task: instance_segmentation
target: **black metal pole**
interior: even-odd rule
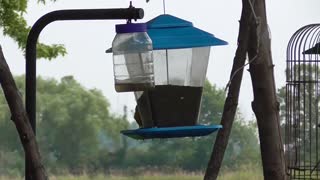
[[[139,8],[129,7],[131,8],[113,9],[90,9],[68,10],[64,10],[54,11],[47,14],[43,16],[34,24],[29,33],[27,41],[26,50],[26,110],[28,114],[29,120],[33,130],[36,134],[36,53],[36,46],[38,38],[41,32],[46,26],[52,22],[56,21],[75,20],[104,20],[127,19],[142,19],[144,15],[143,9]],[[32,172],[28,165],[29,161],[27,160],[29,159],[26,155],[26,180],[33,180]]]

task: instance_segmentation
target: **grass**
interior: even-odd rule
[[[203,180],[203,174],[199,173],[177,172],[173,174],[154,173],[149,171],[141,175],[122,175],[118,173],[114,175],[108,176],[101,174],[91,175],[85,174],[77,176],[73,175],[50,176],[50,180],[107,180],[105,179],[112,180]],[[243,166],[236,170],[222,170],[218,179],[219,180],[263,180],[262,170],[256,166],[249,165],[247,166]],[[0,180],[23,180],[23,177],[6,177],[0,175]]]
[[[193,176],[187,175],[171,175],[151,176],[133,176],[129,177],[121,176],[103,176],[105,175],[89,176],[85,175],[79,176],[74,176],[68,175],[66,176],[54,176],[50,177],[50,180],[107,180],[105,179],[112,180],[202,180],[204,176],[197,175],[199,176],[191,175]],[[219,177],[218,179],[221,180],[261,180],[264,178],[260,175],[248,173],[241,173],[240,175],[236,173],[230,173],[232,174],[227,174]],[[19,179],[23,180],[22,176],[21,178],[13,177],[1,177],[0,180],[19,180]]]
[[[204,175],[185,174],[165,175],[161,174],[163,175],[154,175],[132,176],[109,176],[107,177],[103,175],[90,176],[86,175],[78,176],[59,176],[49,178],[52,180],[103,180],[107,179],[112,180],[202,180]],[[218,180],[262,180],[263,178],[262,174],[252,170],[250,171],[239,171],[223,173],[223,174],[219,176]]]
[[[140,176],[133,176],[127,177],[129,176],[109,176],[107,177],[103,175],[91,176],[84,175],[82,176],[72,176],[54,177],[49,178],[52,180],[95,180],[106,180],[104,179],[113,180],[177,180],[181,179],[186,180],[199,180],[203,178],[201,176],[189,175],[166,175],[154,176],[150,175]]]
[[[151,175],[146,175],[124,176],[119,175],[111,176],[107,176],[100,174],[92,176],[88,175],[75,176],[73,175],[56,176],[52,176],[51,175],[50,180],[107,180],[105,179],[112,180],[201,180],[203,179],[203,175],[197,174],[199,175],[193,174],[181,174],[167,175],[161,174],[155,175],[157,174]],[[263,178],[262,174],[251,170],[249,171],[241,171],[227,172],[220,175],[218,179],[221,180],[262,180]],[[21,176],[20,178],[14,177],[6,177],[2,176],[4,177],[0,177],[0,180],[16,180],[23,179]]]
[[[263,180],[264,178],[263,179],[262,167],[257,165],[249,164],[248,165],[244,165],[240,167],[236,170],[222,170],[218,179],[221,180]]]
[[[230,172],[222,174],[218,179],[225,180],[263,180],[263,176],[262,173],[252,171],[242,171]]]

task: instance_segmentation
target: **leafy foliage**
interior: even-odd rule
[[[127,127],[128,123],[125,119],[116,116],[109,113],[109,104],[100,91],[96,89],[87,90],[74,80],[72,76],[66,76],[59,82],[53,79],[44,79],[40,77],[36,80],[38,84],[37,91],[37,135],[42,155],[47,167],[53,171],[67,169],[75,173],[84,169],[90,169],[98,166],[98,158],[107,156],[114,151],[118,151],[122,145],[119,136],[119,131]],[[0,100],[1,108],[0,129],[1,135],[0,152],[23,152],[13,123],[10,120],[10,116],[3,94],[0,94]],[[16,77],[16,82],[21,93],[24,94],[24,76]],[[0,168],[2,164],[0,157]]]
[[[26,12],[28,0],[0,0],[0,26],[2,31],[4,35],[11,37],[15,41],[16,41],[18,45],[21,50],[25,51],[26,47],[27,37],[31,27],[27,25],[27,23],[23,16]],[[37,48],[38,52],[37,56],[40,58],[52,59],[60,55],[66,55],[66,50],[63,45],[58,44],[48,45],[42,43],[38,43]],[[37,2],[46,3],[46,0],[39,0]],[[51,0],[54,1],[56,0]]]

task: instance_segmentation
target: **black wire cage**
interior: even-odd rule
[[[320,24],[312,24],[300,28],[290,39],[287,49],[287,66],[286,73],[287,77],[286,88],[286,105],[285,138],[285,154],[287,170],[290,179],[320,179],[320,116],[320,60]]]

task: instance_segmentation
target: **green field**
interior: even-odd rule
[[[171,175],[151,176],[133,176],[129,177],[119,176],[105,176],[101,175],[95,176],[89,176],[83,175],[85,176],[60,176],[50,177],[51,180],[107,180],[105,179],[112,180],[202,180],[204,176],[197,175],[199,176],[193,175]],[[258,180],[263,179],[262,175],[244,173],[239,176],[236,174],[230,174],[219,177],[219,180]],[[14,177],[16,178],[10,177],[12,178],[6,177],[2,177],[0,180],[12,180],[23,179],[21,176],[20,178]]]
[[[52,180],[103,180],[107,179],[112,180],[202,180],[204,176],[198,175],[157,175],[137,176],[126,177],[122,176],[111,176],[107,177],[105,176],[100,175],[96,176],[73,176],[53,177],[49,178]],[[223,175],[219,177],[219,180],[258,180],[263,179],[262,175],[250,172],[246,172],[238,173],[240,172],[236,173],[230,173]]]
[[[148,175],[144,175],[124,176],[120,175],[108,176],[102,175],[102,174],[90,176],[91,175],[72,176],[74,175],[55,176],[51,176],[50,179],[53,180],[107,180],[105,179],[112,180],[201,180],[203,179],[203,175],[199,174],[193,174],[179,173],[172,175],[158,174],[154,174],[148,173]],[[220,175],[218,179],[221,180],[261,180],[264,178],[259,170],[249,169],[243,169],[241,170],[225,172]],[[0,180],[12,180],[23,179],[22,177],[0,177]]]

